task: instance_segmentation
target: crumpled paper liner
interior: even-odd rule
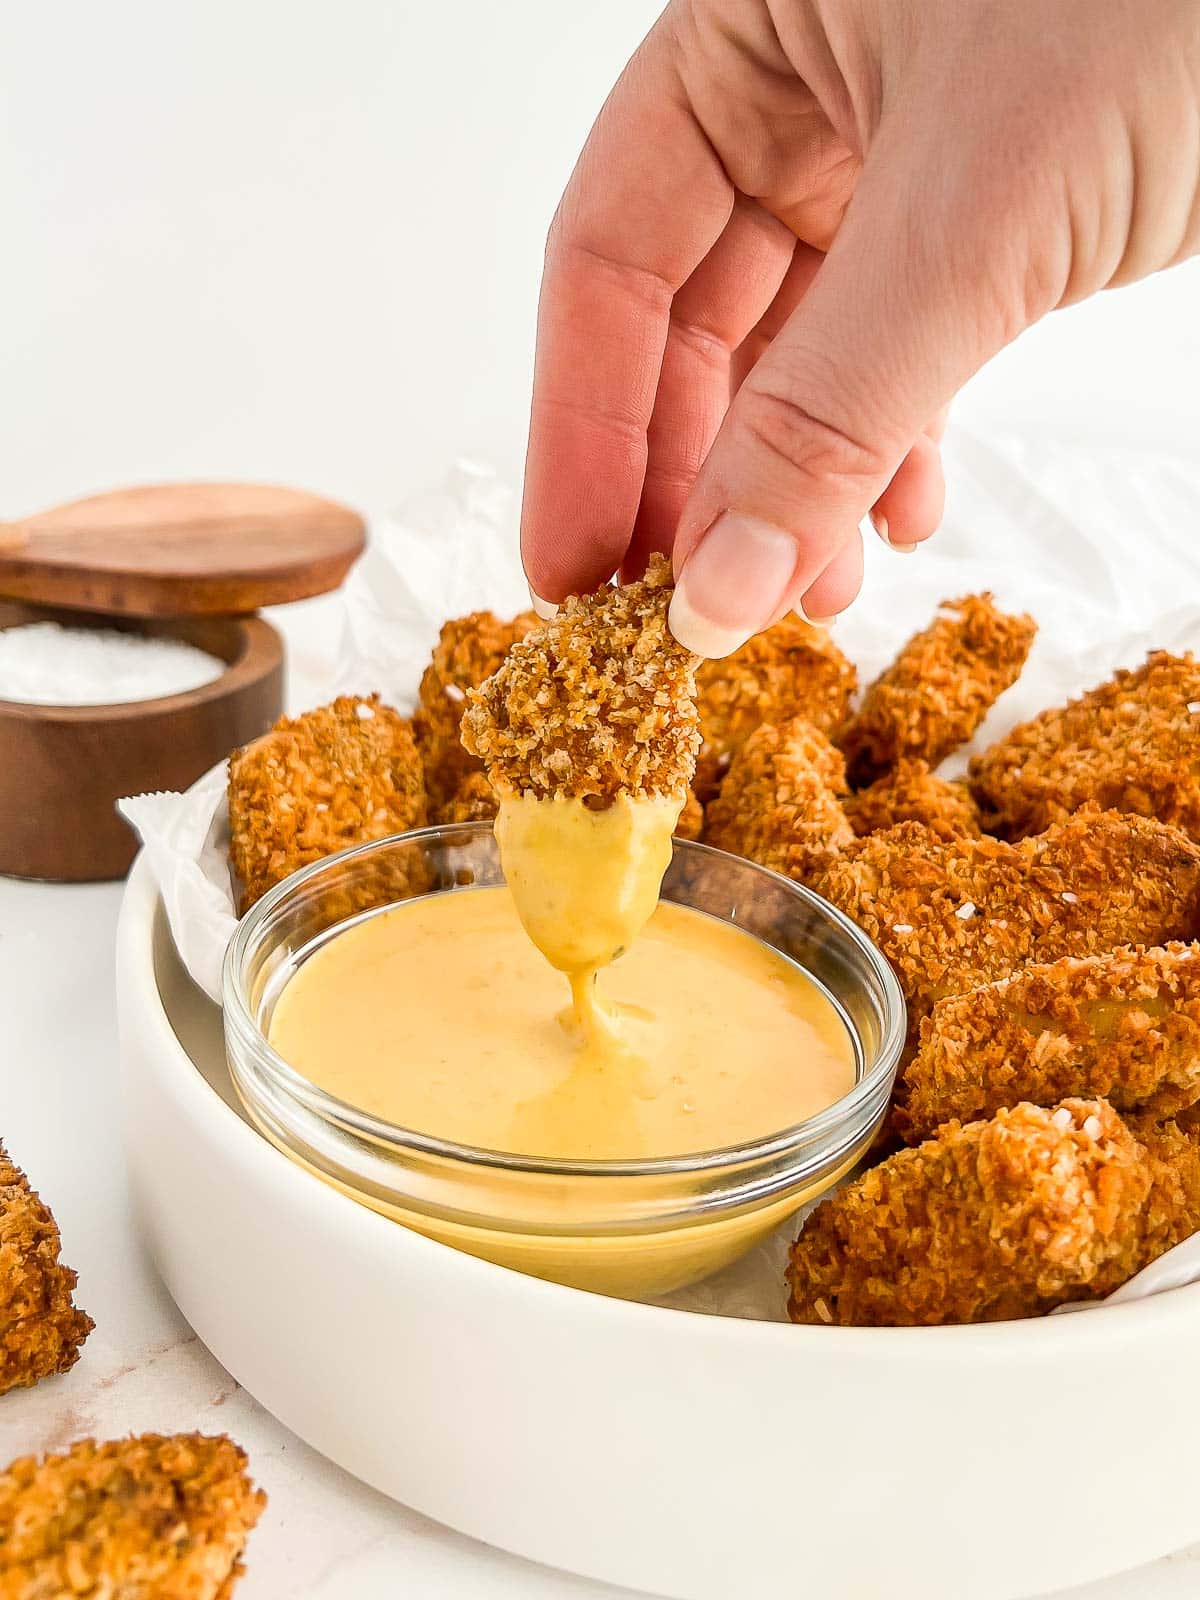
[[[934,540],[909,559],[895,556],[868,533],[863,597],[838,624],[837,637],[866,682],[886,665],[907,635],[927,623],[940,601],[990,587],[1005,608],[1029,610],[1040,632],[1021,680],[996,704],[974,741],[945,764],[951,774],[1014,724],[1097,683],[1118,666],[1135,666],[1150,648],[1200,649],[1200,466],[1165,454],[1054,443],[1030,435],[984,441],[952,428],[945,446],[949,491],[944,524]],[[302,665],[303,689],[294,680],[289,709],[300,710],[341,693],[378,692],[407,712],[443,621],[485,607],[507,617],[529,604],[518,555],[514,496],[485,466],[462,460],[438,490],[421,495],[372,527],[371,543],[339,594],[275,616]],[[183,965],[208,996],[219,1001],[221,962],[236,921],[228,864],[224,763],[183,794],[150,794],[119,802],[142,839]],[[771,1320],[785,1317],[779,1285],[794,1220],[724,1273],[661,1302],[686,1309]],[[1110,1298],[1128,1301],[1200,1278],[1199,1235],[1162,1258]],[[321,661],[312,648],[317,610],[322,624],[338,643]]]

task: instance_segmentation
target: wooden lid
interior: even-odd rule
[[[85,498],[13,523],[0,524],[0,597],[109,614],[144,617],[253,612],[264,606],[297,600],[336,588],[364,546],[364,523],[357,513],[336,503],[296,489],[258,484],[187,483],[139,487]]]

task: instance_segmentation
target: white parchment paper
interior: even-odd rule
[[[907,635],[927,622],[940,601],[989,587],[1003,606],[1030,611],[1040,631],[1022,678],[996,705],[974,741],[945,765],[949,773],[1017,722],[1098,682],[1116,667],[1136,665],[1150,648],[1200,649],[1200,463],[1140,450],[1104,449],[1016,436],[985,440],[952,428],[945,445],[948,488],[946,519],[934,540],[911,557],[896,556],[868,532],[865,591],[836,631],[865,683],[888,662]],[[436,491],[421,494],[372,526],[370,546],[338,595],[320,603],[320,628],[311,605],[275,616],[302,662],[306,698],[288,697],[295,711],[342,693],[378,692],[408,711],[437,633],[445,619],[484,607],[509,616],[529,603],[518,559],[514,496],[483,464],[461,461]],[[227,863],[223,764],[182,795],[148,794],[119,802],[143,842],[181,959],[196,982],[216,1001],[223,953],[236,921]],[[725,1314],[783,1319],[778,1283],[791,1225],[727,1272],[665,1303]],[[1200,1235],[1161,1259],[1112,1298],[1125,1301],[1200,1277]],[[322,657],[311,649],[314,633],[337,641]]]

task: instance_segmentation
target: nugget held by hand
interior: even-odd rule
[[[970,763],[970,783],[989,830],[1011,839],[1037,833],[1089,803],[1147,816],[1176,825],[1200,841],[1200,663],[1190,654],[1174,656],[1162,651],[1153,653],[1137,671],[1118,671],[1110,680],[1061,708],[1050,710],[1026,722]]]
[[[78,1275],[59,1261],[61,1239],[55,1219],[0,1143],[0,1396],[13,1388],[30,1386],[48,1376],[67,1371],[78,1359],[80,1347],[94,1327],[92,1319],[73,1305],[72,1296]]]
[[[852,841],[854,836],[837,795],[846,788],[842,758],[825,737],[800,716],[777,726],[763,726],[750,736],[734,758],[719,793],[706,810],[705,842],[806,883],[820,871],[827,857]]]
[[[821,732],[829,735],[845,721],[856,686],[857,672],[828,633],[791,614],[749,640],[729,657],[701,662],[696,675],[698,704],[703,742],[698,759],[695,785],[700,801],[706,805],[715,794],[737,751],[760,726],[779,723],[800,715]]]
[[[859,788],[874,781],[905,757],[923,760],[934,766],[975,733],[994,701],[1020,676],[1037,628],[1030,616],[1005,614],[996,607],[989,593],[945,603],[931,625],[908,641],[890,667],[868,688],[859,711],[851,717],[837,739],[846,757],[851,785]]]
[[[422,826],[427,816],[421,761],[407,720],[374,696],[340,697],[330,704],[295,718],[281,718],[270,732],[232,755],[229,776],[230,860],[242,888],[238,910],[244,914],[266,891],[294,871],[346,847]]]
[[[1200,1186],[1193,1163],[1181,1177],[1176,1160],[1192,1161],[1185,1136],[1172,1128],[1146,1145],[1104,1100],[1070,1099],[1052,1109],[1022,1103],[983,1122],[945,1124],[934,1139],[886,1159],[817,1207],[792,1248],[788,1274],[791,1318],[798,1322],[855,1325],[922,1325],[992,1321],[1040,1315],[1067,1301],[1104,1297],[1200,1225]]]
[[[225,1436],[147,1434],[103,1444],[85,1438],[64,1454],[18,1458],[0,1476],[0,1600],[58,1600],[69,1596],[139,1600],[227,1600],[242,1570],[240,1555],[266,1501],[249,1483],[246,1455]]]
[[[672,584],[669,562],[656,555],[643,581],[568,598],[555,617],[514,645],[497,671],[480,688],[469,691],[461,728],[466,748],[481,760],[497,793],[584,799],[602,808],[622,794],[685,800],[700,741],[695,695],[696,657],[676,643],[666,624]]]
[[[919,1051],[905,1071],[904,1104],[896,1121],[907,1140],[917,1141],[951,1118],[968,1121],[1023,1101],[1047,1105],[1069,1096],[1105,1097],[1116,1109],[1170,1115],[1200,1101],[1200,944],[1174,944],[1159,949],[1122,948],[1106,954],[1027,967],[1000,981],[940,1001],[922,1026]]]
[[[905,824],[858,840],[827,862],[815,887],[873,938],[896,970],[914,1024],[942,998],[1009,976],[1016,968],[1069,956],[1085,956],[1133,943],[1156,945],[1191,937],[1200,923],[1200,847],[1175,828],[1133,815],[1081,811],[1061,824],[1016,845],[988,838],[939,840],[918,824]]]
[[[844,803],[846,814],[857,836],[887,829],[903,822],[918,822],[942,839],[979,836],[980,827],[977,809],[964,783],[946,780],[933,773],[925,761],[903,758],[889,772],[869,786],[850,796]]]

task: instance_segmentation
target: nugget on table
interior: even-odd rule
[[[577,798],[603,809],[621,793],[686,800],[700,740],[695,694],[696,657],[677,643],[666,626],[671,590],[670,564],[664,557],[654,556],[644,579],[622,587],[605,587],[588,596],[567,598],[555,617],[513,645],[498,670],[480,687],[469,691],[461,730],[466,748],[482,761],[496,793]]]
[[[921,825],[909,823],[857,840],[826,862],[815,887],[853,920],[878,944],[896,970],[914,1025],[941,999],[1008,976],[1017,968],[1070,956],[1086,956],[1129,944],[1158,945],[1191,938],[1200,924],[1200,847],[1175,828],[1142,817],[1083,810],[1042,834],[1014,844],[989,838],[939,840]]]
[[[981,1122],[944,1124],[935,1138],[886,1159],[823,1203],[810,1216],[791,1251],[788,1273],[789,1313],[795,1322],[853,1325],[923,1325],[1004,1320],[1041,1315],[1068,1301],[1103,1297],[1200,1226],[1200,1147],[1171,1123],[1125,1122],[1105,1100],[1071,1098],[1052,1108],[1021,1103]]]
[[[844,803],[845,812],[855,833],[860,836],[887,829],[903,822],[918,822],[943,839],[978,836],[980,832],[979,814],[964,782],[944,779],[933,772],[925,761],[903,757],[890,771],[867,787],[850,796]]]
[[[718,794],[706,810],[705,841],[805,883],[819,873],[827,857],[855,838],[838,796],[846,789],[843,760],[824,735],[800,716],[778,725],[765,725],[750,736],[735,756]]]
[[[90,1317],[74,1306],[72,1296],[78,1279],[75,1272],[60,1262],[61,1237],[54,1217],[0,1143],[0,1396],[14,1388],[31,1386],[46,1377],[67,1371],[78,1359],[80,1348],[95,1325]]]
[[[1023,724],[970,763],[970,783],[989,830],[1011,839],[1038,832],[1089,803],[1153,817],[1176,825],[1200,841],[1200,660],[1158,651],[1136,670],[1117,672],[1110,680],[1061,708],[1050,710]]]
[[[426,819],[426,802],[421,762],[408,721],[374,695],[346,696],[296,718],[282,718],[268,734],[232,754],[229,775],[230,860],[241,887],[239,912],[246,912],[266,891],[294,871],[346,847],[422,826]]]
[[[1119,1110],[1172,1115],[1200,1101],[1200,944],[1173,943],[1162,948],[1124,947],[1105,954],[1025,967],[1006,979],[939,1001],[923,1024],[919,1048],[905,1072],[904,1105],[896,1124],[909,1142],[924,1138],[952,1117],[965,1122],[1025,1100],[1046,1106],[1068,1096],[1103,1096]]]
[[[511,646],[538,624],[533,612],[525,612],[505,622],[488,610],[446,621],[421,680],[412,729],[423,763],[432,819],[439,821],[474,819],[446,814],[448,808],[462,809],[467,781],[482,774],[481,763],[463,747],[459,731],[468,691],[481,685],[500,665]]]
[[[0,1600],[58,1600],[73,1596],[117,1600],[227,1600],[242,1570],[241,1558],[248,1535],[265,1506],[265,1496],[249,1483],[246,1454],[225,1436],[147,1434],[102,1444],[86,1438],[62,1454],[17,1459],[0,1476]]]
[[[704,805],[714,796],[735,753],[761,725],[779,723],[799,714],[823,733],[830,734],[846,720],[857,682],[856,670],[828,633],[791,614],[751,639],[727,658],[702,662],[696,673],[698,702],[703,741],[697,763],[696,792]]]
[[[1006,614],[995,606],[991,595],[986,593],[944,603],[932,624],[909,640],[896,659],[866,691],[860,710],[848,719],[837,740],[845,754],[851,785],[857,788],[872,783],[906,757],[923,760],[933,767],[975,733],[994,701],[1019,677],[1037,628],[1030,616]]]

